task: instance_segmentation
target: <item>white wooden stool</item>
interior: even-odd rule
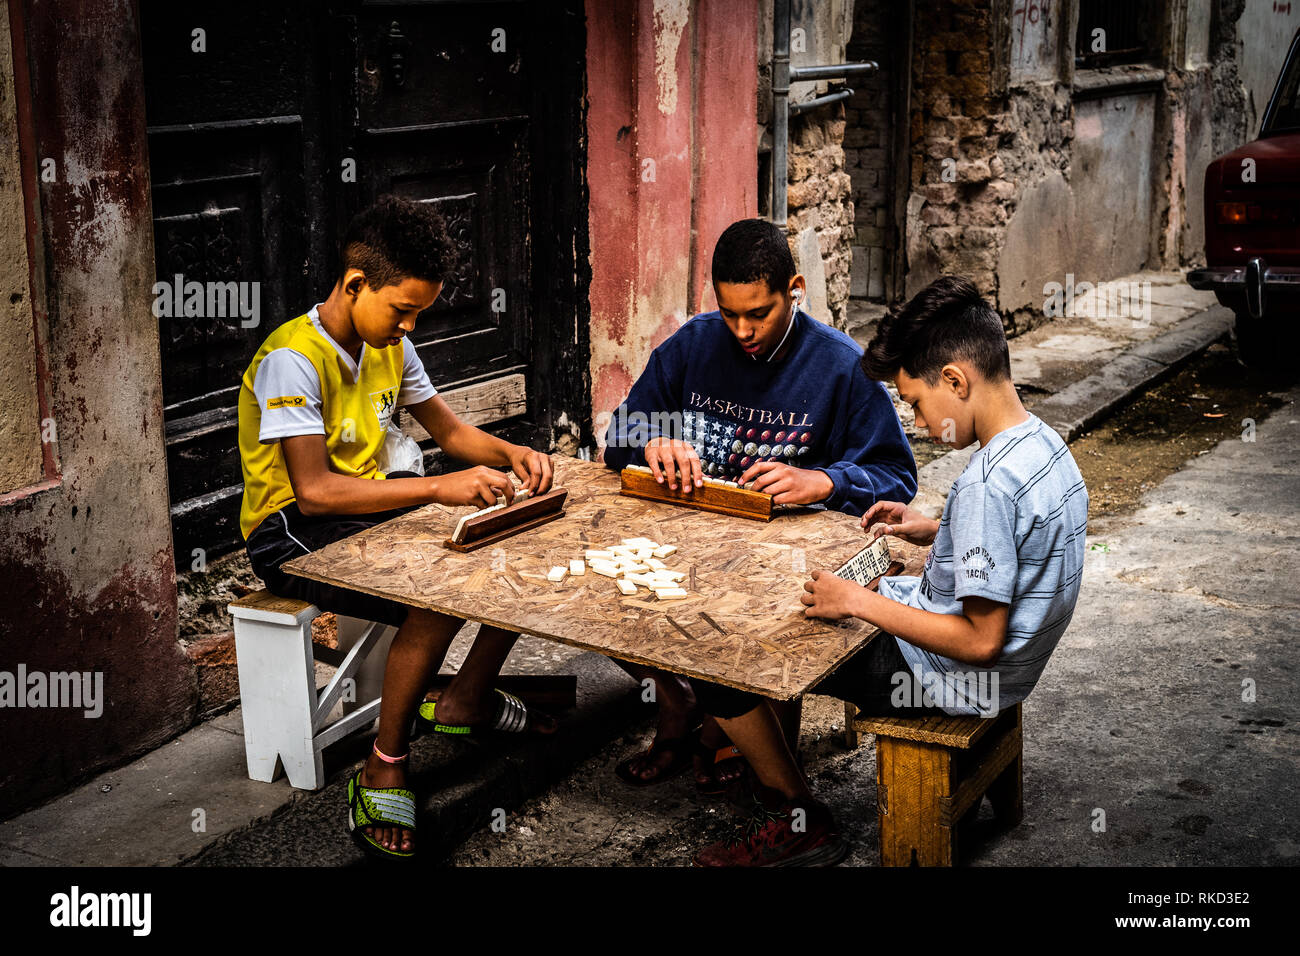
[[[338,615],[338,650],[312,645],[311,622],[321,613],[315,605],[300,600],[281,598],[261,589],[227,605],[233,618],[248,773],[251,779],[272,782],[282,768],[294,788],[316,790],[324,784],[322,749],[368,724],[378,716],[384,667],[395,627]],[[325,687],[317,691],[313,664],[318,659],[337,666],[337,672]],[[342,696],[345,716],[327,725],[326,719]]]

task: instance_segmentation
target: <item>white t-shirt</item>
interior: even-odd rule
[[[321,413],[322,391],[318,375],[310,360],[300,352],[290,348],[278,348],[267,353],[259,364],[254,383],[254,393],[262,410],[259,440],[264,445],[286,437],[314,434],[326,435],[326,427]],[[396,404],[402,406],[417,404],[438,394],[408,336],[402,339],[403,359],[402,381]],[[318,303],[308,314],[318,332],[335,347],[355,384],[360,364],[328,334],[319,322]],[[305,405],[285,404],[272,409],[267,408],[267,398],[284,395],[301,395],[306,397]],[[368,346],[363,344],[362,359]]]

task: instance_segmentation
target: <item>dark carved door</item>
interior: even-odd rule
[[[158,276],[161,282],[257,283],[260,321],[254,326],[247,314],[160,317],[174,539],[179,568],[189,569],[195,547],[215,555],[240,545],[237,518],[242,487],[235,433],[239,378],[259,343],[278,325],[324,298],[335,280],[338,242],[351,214],[389,190],[439,206],[461,253],[439,301],[419,319],[413,339],[435,385],[462,417],[510,439],[547,447],[561,415],[580,422],[589,418],[586,382],[585,219],[580,134],[584,43],[580,0],[553,3],[346,2],[210,2],[182,4],[145,0],[142,21]],[[410,416],[402,426],[433,447]]]

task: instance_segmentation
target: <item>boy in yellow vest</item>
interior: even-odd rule
[[[349,783],[349,828],[364,850],[388,857],[413,856],[416,804],[405,777],[409,729],[427,689],[463,620],[286,574],[280,564],[430,502],[485,508],[516,494],[508,468],[532,494],[549,490],[553,475],[548,455],[503,441],[459,420],[432,385],[408,337],[419,314],[435,302],[455,253],[442,221],[431,205],[385,196],[351,221],[342,249],[342,272],[326,300],[271,332],[244,373],[239,398],[239,444],[244,481],[241,527],[252,566],[274,594],[310,601],[322,609],[398,627],[387,658],[377,739],[367,762]],[[456,678],[437,702],[435,730],[463,734],[482,730],[554,732],[554,722],[509,695],[493,691],[492,683],[518,635],[484,625]],[[447,455],[477,466],[427,478],[408,472],[381,473],[376,460],[396,406],[406,406]]]

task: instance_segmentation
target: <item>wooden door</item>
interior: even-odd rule
[[[144,0],[142,24],[158,278],[258,283],[260,323],[248,327],[248,317],[160,318],[169,476],[178,568],[189,569],[195,547],[211,556],[241,546],[237,520],[242,484],[235,433],[239,380],[258,344],[278,325],[326,297],[338,271],[337,245],[351,215],[386,191],[436,204],[446,218],[460,254],[439,301],[421,317],[412,338],[436,386],[465,418],[513,440],[548,447],[557,418],[589,419],[586,377],[586,239],[580,131],[584,43],[580,2],[376,2],[372,0],[170,3]],[[408,415],[405,428],[432,444]]]

